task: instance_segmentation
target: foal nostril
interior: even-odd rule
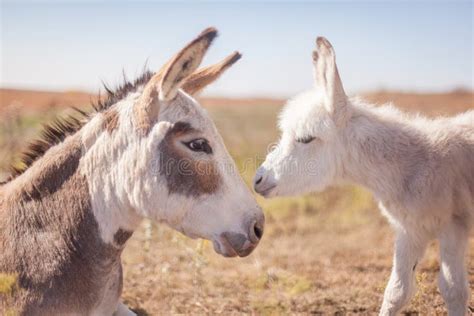
[[[261,183],[263,178],[263,176],[261,176],[255,181],[255,185],[257,185]]]

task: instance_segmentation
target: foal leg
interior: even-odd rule
[[[467,274],[465,264],[465,256],[468,240],[468,230],[465,225],[453,221],[442,233],[440,237],[440,253],[441,263],[439,279],[439,284],[440,290],[448,309],[449,316],[462,316],[467,315],[467,309],[469,297],[469,287],[467,279]]]
[[[415,286],[414,277],[416,266],[418,262],[422,257],[427,245],[427,241],[421,241],[418,239],[413,238],[404,232],[398,232],[396,240],[392,271],[388,284],[385,290],[383,302],[380,315],[387,316],[396,315],[408,302],[413,294]]]

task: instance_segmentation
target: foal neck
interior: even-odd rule
[[[345,130],[344,140],[347,151],[347,157],[345,167],[345,176],[348,180],[362,185],[374,192],[377,197],[383,201],[389,201],[402,197],[406,190],[410,190],[409,183],[410,178],[418,172],[429,159],[429,147],[426,139],[420,130],[416,128],[404,114],[389,106],[383,106],[379,108],[355,104],[354,112]]]

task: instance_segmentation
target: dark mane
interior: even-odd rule
[[[106,98],[102,99],[99,93],[99,100],[95,103],[91,102],[92,108],[91,112],[85,112],[74,107],[76,113],[62,118],[58,118],[51,123],[44,126],[40,137],[36,140],[30,143],[26,151],[22,154],[21,167],[11,167],[11,175],[6,182],[0,182],[0,185],[8,182],[15,178],[27,170],[34,162],[40,158],[52,147],[62,142],[68,136],[74,134],[82,128],[90,119],[94,114],[103,112],[118,102],[126,97],[129,93],[134,92],[141,86],[148,82],[154,73],[145,69],[141,75],[133,81],[128,81],[125,75],[123,83],[117,88],[113,90],[103,83],[106,94]]]

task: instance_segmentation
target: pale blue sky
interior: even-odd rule
[[[88,90],[97,93],[102,80],[113,85],[120,81],[122,69],[132,78],[139,73],[147,59],[151,69],[157,69],[175,52],[207,26],[215,26],[221,32],[203,63],[216,62],[234,50],[242,51],[244,57],[214,85],[207,90],[207,95],[286,97],[312,86],[311,55],[316,36],[324,34],[333,44],[337,53],[339,69],[347,91],[353,93],[381,88],[416,91],[445,91],[460,87],[473,88],[473,5],[471,1],[375,2],[244,2],[192,2],[164,3],[160,2],[74,1],[1,1],[1,86],[53,90]]]

